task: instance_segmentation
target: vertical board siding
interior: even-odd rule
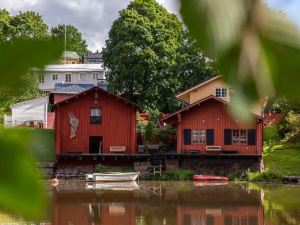
[[[181,125],[177,125],[177,132],[181,132],[183,137],[184,129],[194,129],[198,130],[203,129],[214,129],[214,141],[213,145],[218,146],[222,146],[223,150],[237,150],[239,154],[261,154],[262,145],[260,144],[261,140],[262,128],[261,123],[258,123],[256,118],[250,121],[243,122],[236,119],[232,115],[228,113],[227,108],[228,106],[220,102],[213,100],[208,100],[195,107],[181,113]],[[224,133],[225,129],[256,129],[256,141],[254,145],[234,145],[229,142],[226,146],[224,143]],[[195,144],[185,145],[183,139],[178,142],[182,145],[176,148],[180,148],[180,152],[185,151],[193,150],[197,150],[204,154],[218,154],[218,152],[209,152],[205,150],[205,146],[209,144]],[[179,127],[182,129],[178,129]]]
[[[94,91],[93,91],[84,95],[77,97],[79,98],[69,101],[71,102],[59,104],[59,108],[56,112],[59,119],[57,119],[57,139],[59,147],[57,145],[57,153],[69,153],[76,152],[89,153],[89,136],[102,136],[102,153],[109,153],[110,146],[126,146],[126,153],[136,153],[135,139],[136,133],[135,122],[136,110],[132,105],[121,100],[116,99],[114,96],[98,91],[99,97],[97,100],[97,104],[95,104]],[[101,108],[102,114],[102,119],[101,124],[90,124],[90,107],[97,107]],[[76,137],[70,140],[70,132],[71,128],[69,120],[69,113],[73,113],[79,121]]]

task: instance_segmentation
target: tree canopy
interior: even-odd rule
[[[185,39],[182,24],[175,15],[169,12],[154,0],[133,0],[128,7],[120,12],[119,18],[114,21],[109,33],[109,37],[103,50],[103,59],[110,90],[138,103],[144,110],[151,109],[157,109],[161,111],[168,112],[175,110],[178,106],[179,102],[175,100],[175,96],[182,87],[182,76],[189,76],[182,71],[187,65],[178,66],[178,63],[182,62],[189,57],[187,51],[182,57],[182,52],[188,49],[194,54],[194,60],[199,52],[194,53],[190,46],[183,45]],[[199,55],[197,59],[201,58],[202,62],[204,58]],[[202,81],[203,77],[199,77],[198,82]],[[194,67],[201,69],[198,65]],[[188,86],[189,82],[183,85]],[[195,70],[193,74],[197,73]]]
[[[72,51],[76,51],[78,54],[82,56],[83,55],[87,52],[87,45],[86,40],[83,39],[82,36],[81,32],[75,27],[71,25],[66,25],[66,50]],[[65,32],[65,25],[62,24],[55,27],[51,28],[51,36],[56,39],[56,38],[60,40],[64,40]]]
[[[5,41],[9,41],[21,38],[30,39],[44,39],[49,37],[48,25],[44,23],[42,16],[39,13],[31,11],[21,12],[14,16],[10,15],[7,10],[0,10],[0,41],[4,42]]]

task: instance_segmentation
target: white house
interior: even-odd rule
[[[42,74],[39,75],[39,90],[47,92],[53,91],[56,83],[81,84],[92,84],[97,85],[101,81],[105,80],[104,71],[101,64],[58,64],[56,65],[50,65],[46,66]]]
[[[11,116],[5,116],[4,121],[5,128],[6,127],[28,126],[36,126],[43,127],[47,128],[48,106],[48,96],[44,97],[42,97],[25,101],[11,105]]]

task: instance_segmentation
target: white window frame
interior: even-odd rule
[[[80,75],[80,81],[87,81],[87,74],[85,73],[80,73],[79,77]]]
[[[227,88],[216,88],[215,93],[216,97],[221,98],[227,98],[228,93]]]
[[[53,81],[58,80],[58,74],[52,74],[52,79]]]
[[[70,73],[66,73],[68,74],[65,74],[65,82],[68,83],[72,82],[72,75]]]
[[[99,77],[99,73],[93,73],[93,80],[98,80],[100,76]]]
[[[43,74],[40,74],[39,77],[39,83],[44,83],[45,82],[45,78]]]
[[[206,130],[202,129],[198,130],[194,129],[192,131],[192,144],[205,144],[206,142]]]

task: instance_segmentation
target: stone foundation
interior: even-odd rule
[[[180,167],[182,168],[186,168],[194,170],[196,173],[203,174],[213,174],[217,175],[220,174],[237,173],[241,173],[249,171],[252,172],[258,172],[262,171],[263,167],[263,163],[262,159],[182,159],[180,163]]]

